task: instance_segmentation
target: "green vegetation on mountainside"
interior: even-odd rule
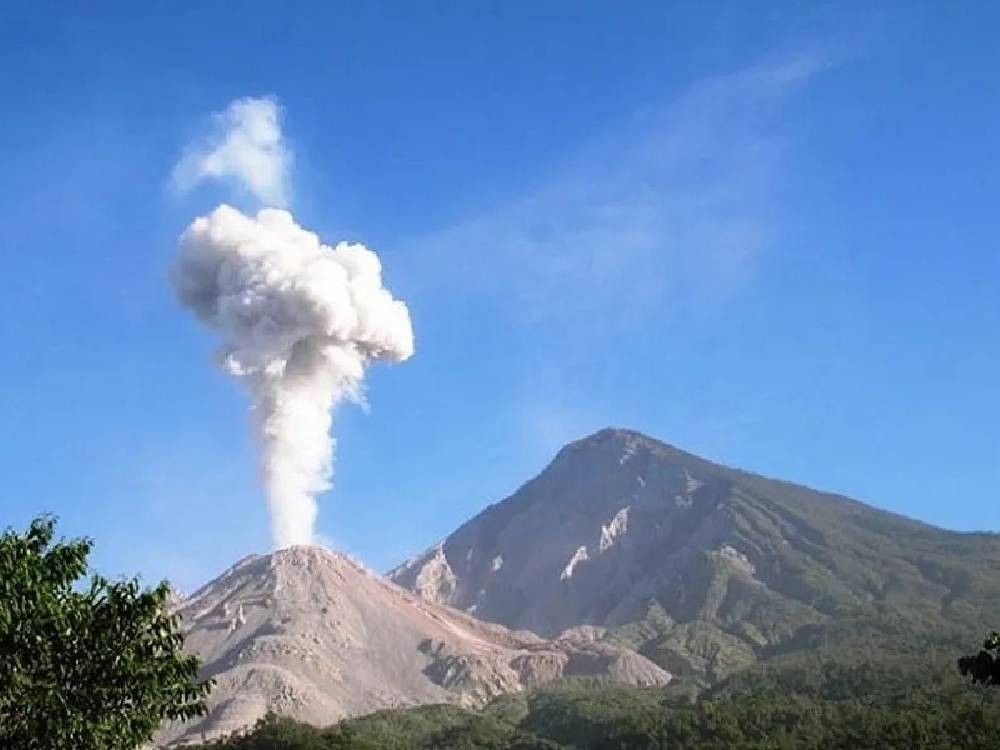
[[[664,580],[661,593],[651,599],[643,617],[609,631],[609,640],[634,648],[677,675],[714,685],[744,668],[785,654],[827,647],[858,651],[952,654],[1000,620],[1000,534],[957,533],[926,525],[849,499],[711,464],[677,451],[671,457],[693,472],[709,472],[721,481],[715,492],[715,509],[724,508],[729,527],[727,545],[739,556],[706,549],[691,559],[678,574]]]
[[[341,748],[399,750],[641,750],[716,750],[818,748],[837,750],[991,748],[1000,747],[1000,697],[991,689],[973,687],[958,675],[953,660],[924,660],[889,654],[856,654],[833,651],[785,656],[746,671],[698,697],[684,684],[660,689],[630,688],[593,680],[564,681],[523,694],[505,696],[478,713],[444,705],[380,712],[321,730],[273,717],[253,732],[212,745],[217,750],[329,750]]]

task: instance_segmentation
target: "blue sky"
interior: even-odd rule
[[[62,532],[96,538],[95,565],[104,572],[172,578],[187,590],[269,541],[243,392],[210,364],[214,340],[177,308],[165,278],[181,229],[223,199],[250,210],[254,201],[215,184],[181,194],[170,188],[170,171],[213,113],[242,96],[277,96],[294,162],[291,208],[301,222],[329,240],[356,239],[380,251],[390,288],[410,305],[417,343],[414,359],[369,373],[369,413],[348,405],[338,411],[335,489],[321,499],[319,530],[332,543],[382,570],[427,545],[540,470],[563,443],[609,424],[633,427],[713,459],[838,492],[959,530],[1000,528],[1000,345],[1000,225],[999,54],[994,39],[1000,13],[984,3],[481,3],[285,3],[203,4],[8,5],[0,10],[0,195],[0,239],[7,275],[0,329],[4,340],[0,525],[21,526],[41,510],[60,515]]]

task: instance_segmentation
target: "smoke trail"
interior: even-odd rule
[[[251,395],[254,427],[260,442],[262,474],[269,502],[275,546],[312,543],[317,494],[330,487],[334,442],[330,435],[333,408],[345,398],[361,402],[364,367],[375,360],[403,361],[413,354],[413,334],[407,308],[383,287],[378,255],[359,244],[322,245],[317,235],[299,227],[288,211],[265,208],[252,218],[225,204],[196,220],[183,232],[171,277],[179,302],[223,338],[219,360],[224,369],[243,383]]]

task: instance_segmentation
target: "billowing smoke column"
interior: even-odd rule
[[[413,354],[413,335],[408,309],[382,286],[381,265],[377,255],[360,244],[322,245],[317,235],[298,226],[288,211],[264,208],[253,218],[223,204],[207,216],[198,217],[181,235],[179,251],[171,276],[179,301],[224,339],[218,357],[225,370],[246,385],[251,396],[254,425],[260,441],[262,472],[269,503],[274,541],[278,547],[313,543],[313,527],[317,511],[315,496],[331,486],[334,442],[330,434],[333,408],[345,398],[361,402],[364,367],[376,360],[403,361]]]

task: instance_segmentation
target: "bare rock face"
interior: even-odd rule
[[[550,636],[582,624],[613,626],[640,617],[650,599],[663,592],[672,574],[684,571],[705,550],[719,549],[728,542],[732,527],[725,501],[730,483],[685,461],[672,460],[671,449],[641,435],[621,430],[608,430],[564,448],[546,470],[505,501],[492,506],[455,531],[443,543],[388,573],[391,579],[428,600],[462,609],[481,618]]]
[[[216,679],[209,715],[200,720],[166,727],[157,739],[158,745],[213,737],[248,726],[269,710],[320,725],[381,709],[427,703],[451,703],[476,707],[497,696],[567,675],[602,675],[634,684],[663,685],[671,676],[648,660],[629,651],[579,637],[553,641],[479,621],[467,615],[420,598],[337,553],[317,547],[293,547],[265,556],[249,556],[184,601],[178,609],[188,632],[186,646],[203,659],[203,676]]]

